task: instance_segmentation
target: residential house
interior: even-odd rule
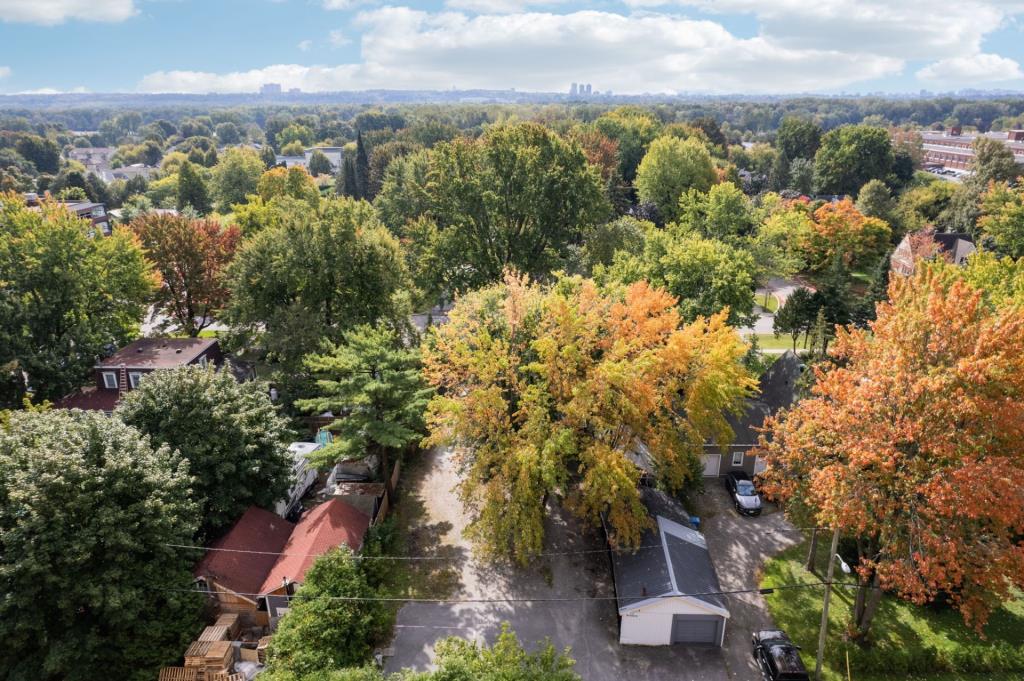
[[[310,466],[308,458],[311,453],[322,448],[321,444],[313,442],[292,442],[288,448],[289,454],[292,461],[292,484],[287,497],[279,502],[275,507],[275,512],[282,517],[287,517],[298,507],[299,503],[308,490],[317,481],[317,472],[315,468]]]
[[[740,415],[729,414],[727,418],[734,433],[732,441],[723,448],[720,443],[710,442],[706,444],[703,459],[704,477],[714,477],[741,470],[751,476],[762,471],[766,464],[751,452],[760,437],[759,430],[768,416],[773,416],[781,410],[790,407],[797,399],[798,381],[807,367],[793,351],[785,351],[760,378],[757,395],[746,400],[744,409]]]
[[[333,498],[309,511],[295,524],[263,509],[251,506],[225,535],[212,544],[193,572],[197,579],[216,600],[221,611],[238,612],[257,624],[274,624],[287,610],[290,597],[299,589],[308,570],[319,556],[344,544],[358,552],[370,525],[370,517],[339,498]]]
[[[615,593],[620,626],[619,643],[637,645],[704,644],[718,646],[723,644],[726,624],[730,614],[726,606],[704,536],[692,527],[687,512],[666,493],[644,486],[641,490],[643,503],[655,524],[643,532],[638,550],[615,550],[611,552]]]
[[[217,339],[189,338],[142,338],[131,343],[94,366],[94,384],[80,388],[56,403],[57,408],[92,410],[100,410],[110,414],[126,391],[136,388],[144,375],[159,369],[169,369],[187,365],[206,366],[210,364],[219,367],[224,361]]]
[[[890,272],[904,276],[912,276],[915,270],[915,263],[919,260],[930,260],[936,258],[941,258],[950,263],[960,266],[965,264],[969,256],[977,250],[972,237],[962,233],[939,233],[930,228],[907,234],[896,248],[890,258]]]
[[[111,232],[110,219],[108,215],[104,204],[87,201],[71,201],[62,203],[67,210],[80,218],[91,222],[94,227],[105,236],[109,236]]]
[[[330,163],[333,173],[337,173],[340,169],[344,161],[344,147],[330,147],[322,146],[320,147],[312,147],[305,149],[303,155],[276,155],[276,165],[283,166],[289,168],[298,166],[308,169],[310,161],[314,152],[319,151],[325,155]]]

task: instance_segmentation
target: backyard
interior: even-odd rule
[[[898,678],[922,681],[979,681],[983,679],[1024,681],[1024,595],[1018,593],[1014,599],[992,614],[983,639],[965,625],[959,613],[952,608],[920,607],[886,594],[872,626],[873,645],[866,649],[847,643],[843,636],[855,593],[852,588],[836,587],[831,602],[823,675],[826,681],[847,679],[847,652],[849,656],[850,678],[864,681]],[[810,588],[777,591],[767,597],[769,609],[778,627],[786,631],[802,649],[802,658],[810,671],[814,668],[822,602],[822,590]],[[807,550],[806,542],[785,551],[766,563],[761,584],[763,588],[788,584],[820,581],[821,577],[808,572],[803,566]],[[827,541],[818,543],[819,571],[824,572],[829,546]],[[837,571],[837,581],[852,579]]]

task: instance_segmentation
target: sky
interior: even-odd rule
[[[1024,90],[1024,0],[595,0],[429,0],[422,2],[359,0],[0,0],[0,93],[49,92],[253,92],[268,81],[310,92],[373,89],[508,89],[565,93],[572,82],[591,83],[594,90],[619,94],[661,93],[756,94],[952,91],[965,88]]]

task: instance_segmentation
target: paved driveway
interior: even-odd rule
[[[555,509],[550,509],[546,540],[546,551],[576,553],[544,556],[525,569],[479,561],[473,557],[462,534],[466,519],[452,489],[457,479],[451,455],[445,450],[432,451],[426,472],[410,492],[423,507],[422,522],[437,546],[458,567],[452,599],[498,599],[494,602],[454,603],[409,603],[399,611],[391,656],[385,661],[388,673],[407,667],[422,670],[430,666],[434,642],[451,634],[491,643],[503,622],[508,622],[528,649],[549,637],[557,648],[569,647],[578,672],[585,681],[727,681],[723,652],[719,648],[682,646],[660,647],[621,646],[617,641],[618,626],[609,561],[599,537],[594,532],[582,531],[576,521]],[[536,599],[528,602],[500,603],[500,599]],[[560,602],[542,599],[581,599]]]
[[[762,515],[756,518],[742,517],[733,509],[721,480],[708,478],[706,492],[698,498],[697,507],[702,520],[702,526],[722,589],[727,590],[757,589],[763,561],[801,540],[801,534],[785,518],[774,504],[766,504]],[[750,645],[750,635],[752,631],[771,628],[773,624],[762,595],[754,593],[729,595],[727,605],[731,615],[727,626],[723,652],[725,656],[729,679],[741,681],[760,681],[761,677],[753,662]]]

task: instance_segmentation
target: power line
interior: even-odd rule
[[[242,554],[313,558],[321,557],[322,553],[311,554],[265,551],[204,546],[166,543],[162,546],[188,550],[221,552]],[[636,551],[663,548],[662,544],[656,544],[624,549],[612,549],[608,547],[595,549],[583,549],[568,551],[555,551],[533,554],[533,557],[565,556],[611,552],[621,554],[628,554]],[[423,555],[401,556],[374,556],[358,554],[354,554],[353,558],[357,560],[426,561],[434,560],[439,561],[447,561],[462,560],[461,556],[429,556]],[[772,529],[761,530],[760,534],[777,534],[782,535],[809,530],[817,529],[821,530],[831,528],[795,528],[786,530]]]
[[[527,597],[523,598],[505,597],[483,598],[430,598],[367,596],[338,596],[324,595],[308,597],[308,600],[325,600],[347,602],[381,602],[404,603],[445,604],[539,603],[555,602],[553,603],[629,600],[640,601],[687,597],[698,598],[705,596],[736,596],[750,594],[767,595],[778,591],[820,587],[824,586],[857,587],[862,586],[854,582],[821,582],[814,582],[780,585],[771,587],[708,591],[688,593],[677,593],[654,595],[644,594],[624,596],[612,595],[600,596],[548,597]],[[290,600],[298,598],[300,594],[282,595],[259,593],[246,593],[231,591],[227,594],[256,598],[271,596]],[[200,589],[178,589],[154,588],[158,591],[182,593],[196,593],[212,596],[219,592]],[[862,588],[877,589],[882,588],[865,584]]]

